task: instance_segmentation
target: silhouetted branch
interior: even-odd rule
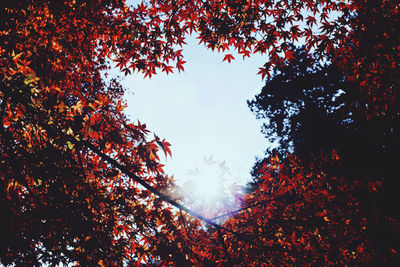
[[[209,220],[214,220],[228,216],[233,215],[243,210],[245,210],[251,208],[268,203],[269,203],[270,199],[263,201],[256,204],[255,204],[245,207],[229,212],[212,218]]]
[[[94,145],[88,141],[82,140],[84,141],[79,141],[71,136],[71,141],[77,144],[82,144],[87,147],[99,156],[104,160],[108,162],[116,168],[117,168],[126,175],[141,185],[152,193],[156,195],[164,201],[169,203],[179,209],[184,211],[193,216],[214,227],[231,233],[237,236],[237,233],[222,226],[212,221],[196,212],[191,210],[179,203],[169,197],[169,196],[165,195],[153,187],[143,180],[138,176],[134,174],[125,166],[121,164],[114,159],[104,153]]]

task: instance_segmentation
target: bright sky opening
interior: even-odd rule
[[[159,73],[150,79],[144,79],[141,73],[125,77],[123,83],[131,93],[127,97],[128,106],[127,111],[133,121],[138,120],[142,123],[146,123],[148,129],[171,143],[172,157],[164,161],[167,174],[174,176],[178,183],[182,185],[193,179],[194,186],[188,194],[196,194],[208,202],[218,201],[217,197],[222,194],[218,190],[217,176],[206,172],[212,172],[204,162],[204,158],[208,159],[212,156],[215,161],[219,163],[223,162],[229,173],[224,179],[226,186],[234,184],[244,184],[251,179],[250,172],[257,156],[262,156],[267,146],[266,140],[260,132],[262,121],[257,121],[248,108],[246,101],[258,93],[264,84],[257,72],[266,60],[265,56],[255,55],[245,60],[233,52],[236,59],[230,63],[223,61],[224,54],[213,52],[198,44],[198,40],[194,38],[189,38],[188,45],[183,48],[186,63],[184,72],[171,74]],[[197,169],[202,171],[202,175],[191,175],[189,171]]]

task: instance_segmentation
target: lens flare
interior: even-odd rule
[[[209,218],[215,217],[240,207],[240,202],[238,196],[238,187],[229,170],[225,162],[214,161],[212,156],[208,157],[209,158],[204,157],[203,163],[199,166],[187,172],[187,177],[186,181],[181,187],[185,202],[189,206],[194,210]]]

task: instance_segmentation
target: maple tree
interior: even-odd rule
[[[328,57],[328,61],[322,64],[303,48],[295,48],[292,61],[287,61],[274,69],[272,76],[268,78],[265,87],[253,100],[248,102],[250,107],[259,119],[264,119],[263,132],[271,143],[266,154],[273,155],[276,151],[282,159],[288,157],[286,153],[293,153],[303,160],[301,167],[315,169],[318,159],[328,157],[333,150],[340,159],[335,176],[339,173],[347,187],[364,184],[364,191],[369,187],[370,191],[378,192],[374,198],[370,194],[350,193],[345,194],[354,196],[359,205],[366,205],[369,216],[365,221],[366,236],[363,244],[368,244],[372,248],[367,257],[361,256],[359,264],[368,257],[368,264],[394,264],[398,262],[399,238],[398,212],[393,204],[398,202],[396,166],[398,160],[396,155],[399,148],[399,122],[398,105],[395,101],[398,87],[398,75],[389,70],[398,64],[395,59],[397,54],[385,56],[383,53],[397,49],[394,44],[390,49],[385,39],[389,36],[384,29],[385,38],[381,39],[376,27],[383,29],[382,17],[389,17],[394,20],[384,20],[388,28],[395,27],[398,5],[386,2],[368,10],[363,2],[359,8],[364,11],[350,21],[363,21],[363,25],[357,25],[356,29],[363,27],[362,33],[351,32],[352,38],[344,49],[339,47],[336,56]],[[265,175],[262,171],[271,159],[267,158],[258,160],[253,171],[254,178],[253,187],[258,188],[263,182]],[[363,42],[358,43],[358,39],[373,38],[379,41],[370,46]],[[381,66],[374,63],[370,66],[360,67],[360,57],[363,62],[381,61]],[[331,166],[325,164],[321,167],[325,175],[334,171]],[[393,57],[393,61],[383,63],[381,57]],[[384,69],[388,70],[382,76],[378,74]],[[339,264],[330,262],[326,260],[323,264]],[[356,64],[348,59],[349,54]],[[353,213],[354,218],[362,215]],[[368,54],[363,54],[368,47]],[[334,190],[326,191],[335,194]],[[391,36],[396,40],[397,36]],[[354,231],[360,233],[364,231]]]
[[[274,1],[248,0],[223,1],[152,0],[131,6],[123,0],[84,1],[80,0],[38,1],[1,1],[0,6],[0,208],[0,260],[3,264],[30,265],[68,263],[84,265],[122,265],[142,263],[187,265],[193,263],[293,264],[298,262],[336,264],[360,263],[376,256],[384,260],[397,253],[395,247],[386,257],[378,253],[364,233],[364,222],[376,218],[368,213],[368,203],[359,202],[352,191],[380,188],[375,179],[348,180],[332,173],[333,167],[326,170],[316,163],[336,164],[328,150],[309,170],[303,170],[294,158],[287,168],[270,165],[260,175],[260,186],[248,196],[245,204],[258,205],[253,209],[245,209],[222,225],[193,212],[174,199],[174,181],[164,173],[158,154],[170,155],[169,143],[155,136],[150,139],[145,124],[129,122],[124,113],[123,89],[117,79],[109,79],[107,73],[114,63],[125,75],[139,70],[149,78],[159,70],[168,73],[184,70],[184,60],[181,47],[188,33],[198,33],[200,42],[211,49],[226,52],[232,48],[245,58],[254,53],[267,53],[268,60],[258,73],[271,77],[273,69],[283,67],[296,59],[295,43],[304,42],[305,51],[313,55],[314,61],[329,59],[345,74],[347,80],[356,84],[358,99],[350,103],[355,115],[367,121],[385,119],[378,125],[383,137],[394,130],[397,135],[399,68],[399,4],[395,1]],[[398,215],[383,218],[397,226]],[[278,188],[271,201],[266,191],[271,188]],[[339,241],[331,240],[338,229],[343,232]],[[303,224],[306,217],[311,216],[317,224]],[[229,62],[235,59],[230,52],[223,59]],[[311,248],[305,252],[302,248],[307,242]],[[268,176],[271,172],[276,173],[272,182]],[[266,222],[272,232],[265,233]]]
[[[147,140],[146,135],[148,131],[144,124],[128,122],[124,114],[123,89],[115,79],[108,80],[103,77],[110,60],[115,56],[123,53],[125,31],[145,35],[147,28],[140,32],[141,23],[125,23],[126,6],[118,1],[88,2],[84,1],[10,2],[1,3],[1,121],[1,231],[0,260],[5,264],[29,265],[47,262],[51,264],[77,262],[82,265],[107,264],[122,264],[127,259],[139,259],[147,254],[148,241],[144,238],[153,236],[168,218],[169,208],[157,203],[147,189],[136,186],[138,180],[161,192],[173,183],[163,172],[157,153],[160,149],[170,155],[169,144],[164,140]],[[159,41],[150,42],[148,35],[140,37],[140,44],[147,44],[138,55],[138,62],[149,60],[157,61],[151,51],[159,46]],[[111,157],[123,166],[125,173],[118,169],[107,157]],[[140,16],[139,10],[131,17]],[[160,233],[158,242],[164,242]],[[152,256],[157,257],[157,253],[152,250]],[[159,253],[166,248],[160,246]]]
[[[271,237],[267,238],[283,246],[288,246],[294,262],[278,261],[274,264],[294,264],[304,260],[303,264],[341,265],[346,264],[372,264],[379,265],[395,260],[399,237],[398,233],[397,212],[391,209],[398,198],[392,189],[396,179],[393,165],[395,161],[393,152],[398,148],[396,127],[390,136],[382,133],[375,120],[357,117],[352,104],[359,99],[356,84],[347,80],[344,73],[330,62],[324,65],[314,63],[307,53],[302,49],[296,49],[294,62],[276,69],[260,93],[248,104],[259,119],[265,120],[263,130],[271,144],[266,153],[270,155],[280,155],[259,160],[254,168],[253,195],[257,196],[251,203],[265,199],[273,207],[254,208],[245,219],[254,217],[253,213],[267,213],[265,209],[276,209],[277,213],[270,212],[266,220],[271,221],[272,235],[276,233],[279,243]],[[308,259],[299,257],[298,241],[312,234],[318,235],[316,247],[312,248],[313,241],[304,241],[310,251],[317,249],[316,255]],[[272,189],[277,195],[286,194],[286,197],[277,201],[269,194],[259,198],[259,194]],[[349,228],[350,221],[356,221],[363,220],[363,225],[356,228]],[[335,224],[337,229],[320,233],[321,228],[326,230],[331,224]],[[275,222],[284,222],[283,231],[280,225],[275,229]],[[291,157],[290,152],[298,156],[301,160]],[[262,222],[255,225],[263,228]],[[300,254],[307,255],[307,249]],[[326,258],[317,258],[326,254]],[[298,226],[288,230],[292,225]],[[347,248],[351,242],[352,249]],[[244,226],[246,220],[241,219]],[[266,236],[271,232],[262,233]],[[307,230],[309,226],[315,228]]]
[[[312,166],[308,166],[295,157],[290,157],[285,160],[281,160],[276,156],[271,157],[268,163],[261,168],[258,183],[259,188],[247,196],[244,207],[231,218],[224,225],[241,233],[245,240],[239,240],[233,235],[227,234],[226,238],[232,263],[252,266],[265,264],[273,266],[278,265],[332,265],[363,264],[376,262],[380,254],[368,238],[368,232],[373,218],[370,206],[360,200],[360,196],[367,195],[372,199],[375,195],[368,191],[369,185],[358,180],[351,184],[340,174],[340,160],[332,153],[334,157],[316,158]],[[327,166],[332,167],[327,172]]]

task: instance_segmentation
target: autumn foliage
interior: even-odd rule
[[[239,240],[231,235],[227,237],[230,245],[231,262],[240,265],[254,266],[264,264],[275,266],[308,265],[327,265],[334,266],[372,263],[375,259],[377,252],[367,237],[373,220],[373,208],[359,201],[365,196],[374,197],[369,190],[374,187],[377,191],[380,184],[368,184],[362,181],[347,182],[343,176],[338,176],[333,170],[340,167],[340,160],[333,153],[332,157],[315,159],[314,166],[308,166],[294,157],[289,156],[285,161],[281,160],[276,156],[270,158],[269,162],[260,169],[259,188],[247,196],[245,203],[251,208],[242,210],[225,223],[230,228],[239,231],[247,240]],[[328,172],[320,167],[324,165],[333,168]]]
[[[399,3],[395,1],[275,1],[247,0],[223,1],[152,0],[132,5],[122,0],[10,1],[0,2],[0,262],[5,265],[27,266],[45,264],[71,263],[86,266],[113,266],[141,264],[170,265],[214,264],[225,265],[358,265],[396,262],[399,251],[399,213],[388,204],[396,198],[390,189],[395,179],[379,167],[372,172],[355,171],[342,157],[348,156],[335,141],[329,149],[306,151],[312,155],[306,158],[281,153],[264,160],[255,174],[254,188],[245,197],[242,209],[229,212],[233,216],[221,225],[190,210],[174,197],[174,180],[164,173],[159,154],[172,156],[168,142],[157,137],[151,138],[145,124],[128,121],[124,111],[124,89],[116,78],[109,78],[107,73],[114,65],[126,75],[138,71],[150,77],[158,72],[184,71],[183,45],[188,34],[197,34],[201,44],[225,54],[224,60],[230,62],[235,59],[229,50],[233,49],[245,58],[255,53],[266,54],[266,62],[258,73],[269,81],[278,75],[272,71],[296,65],[296,45],[303,44],[303,51],[312,64],[327,61],[344,74],[342,78],[352,84],[346,114],[351,113],[354,121],[370,123],[387,148],[397,147],[399,112]]]

